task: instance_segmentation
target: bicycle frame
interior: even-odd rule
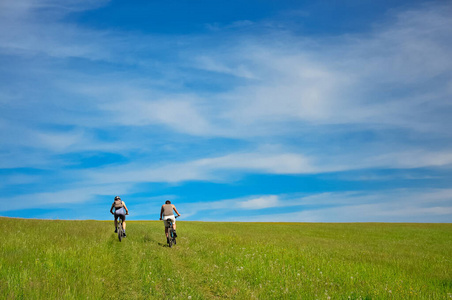
[[[173,223],[172,219],[167,219],[166,221],[167,225],[166,223],[167,226],[165,227],[169,228],[173,228]]]
[[[173,220],[171,219],[167,219],[166,222],[166,226],[168,229],[168,246],[171,248],[173,244],[176,244],[176,238],[174,235]],[[178,216],[174,217],[177,218]]]

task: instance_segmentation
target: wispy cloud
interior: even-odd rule
[[[452,191],[448,189],[431,189],[420,191],[416,189],[398,189],[396,190],[353,192],[337,192],[306,195],[267,195],[255,197],[232,199],[184,205],[184,209],[192,216],[198,216],[206,220],[214,221],[218,213],[228,221],[261,221],[284,222],[346,222],[350,221],[357,222],[450,222],[452,218]],[[273,207],[273,212],[265,211],[259,214],[251,214],[246,210],[260,210]],[[205,211],[216,211],[215,215],[211,216]],[[280,212],[276,208],[284,208],[284,213]]]
[[[224,156],[200,159],[177,163],[131,163],[127,165],[117,165],[85,172],[89,181],[106,183],[119,182],[180,182],[197,180],[204,181],[213,181],[224,182],[239,175],[244,176],[248,174],[313,174],[375,168],[414,168],[448,166],[452,164],[452,156],[449,152],[439,153],[415,152],[411,153],[405,152],[396,152],[374,157],[364,157],[357,154],[352,154],[345,156],[338,156],[333,158],[320,156],[315,158],[295,153],[268,152],[266,153],[259,150],[254,152],[229,154]]]
[[[103,170],[99,170],[88,172],[89,176],[89,181],[102,182],[176,182],[196,180],[223,181],[229,177],[230,172],[267,173],[285,174],[302,173],[308,173],[311,171],[308,160],[300,155],[288,153],[281,154],[261,153],[240,153],[211,158],[205,158],[197,160],[179,163],[169,163],[162,166],[157,166],[150,164],[146,165],[133,163],[127,166],[124,165],[104,168]]]
[[[87,187],[74,185],[73,187],[60,191],[53,191],[38,193],[34,193],[31,195],[20,195],[9,198],[0,209],[3,212],[24,209],[48,209],[50,210],[58,208],[77,206],[83,212],[83,207],[88,205],[98,198],[107,196],[111,199],[110,195],[115,192],[120,195],[130,188],[130,186],[120,185],[92,185]],[[105,210],[106,212],[109,208],[108,206]]]

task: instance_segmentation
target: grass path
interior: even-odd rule
[[[127,237],[121,244],[113,232],[112,222],[92,221],[55,221],[0,218],[0,228],[3,238],[0,248],[0,296],[4,299],[111,299],[121,297],[127,299],[346,299],[441,299],[452,299],[452,224],[388,224],[366,223],[362,224],[278,223],[228,223],[178,222],[178,244],[171,249],[166,247],[162,222],[128,222]]]

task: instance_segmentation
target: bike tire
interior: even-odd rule
[[[121,223],[118,227],[118,231],[117,229],[118,234],[118,238],[121,243],[123,235],[122,231],[123,229],[122,230],[122,225]]]
[[[173,242],[173,233],[171,229],[169,229],[168,234],[168,245],[171,249]]]

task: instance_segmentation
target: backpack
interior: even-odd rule
[[[123,207],[123,201],[120,199],[116,199],[118,200],[114,200],[114,205],[115,209],[118,209]]]

